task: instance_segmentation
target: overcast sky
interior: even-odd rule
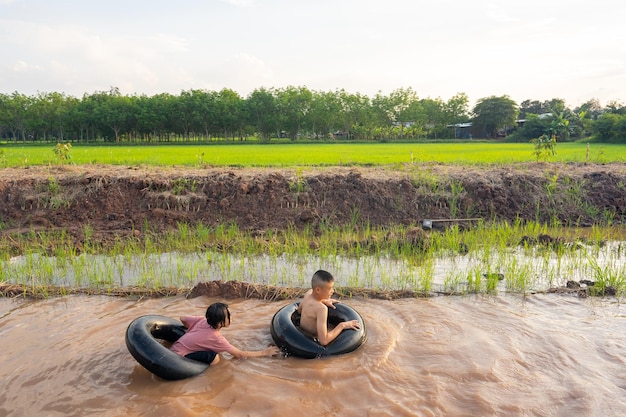
[[[471,104],[482,97],[507,95],[516,101],[561,98],[572,108],[596,97],[603,105],[612,100],[626,103],[626,2],[603,0],[594,1],[528,0],[521,2],[506,0],[147,0],[0,0],[0,93],[60,92],[77,97],[117,86],[124,95],[169,93],[176,94],[189,89],[233,89],[245,97],[256,88],[303,86],[316,91],[344,90],[373,97],[379,92],[386,95],[398,88],[412,88],[420,98],[449,98],[462,91],[468,95]]]

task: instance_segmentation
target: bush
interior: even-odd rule
[[[534,144],[534,149],[533,154],[536,156],[537,160],[542,159],[546,161],[552,156],[556,155],[556,146],[557,142],[555,133],[550,136],[544,134],[536,138],[532,139],[530,142]]]

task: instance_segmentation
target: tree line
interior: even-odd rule
[[[587,138],[610,142],[626,142],[626,107],[614,101],[603,107],[594,98],[574,109],[569,109],[561,98],[545,101],[527,100],[518,104],[506,95],[481,98],[471,110],[466,93],[460,93],[445,101],[439,98],[421,98],[410,88],[399,88],[387,95],[379,93],[372,97],[343,90],[329,91],[312,91],[305,87],[290,87],[283,88],[257,88],[245,98],[229,88],[219,91],[197,90],[182,91],[178,96],[166,93],[152,95],[122,95],[118,88],[86,94],[81,99],[56,92],[40,93],[30,96],[18,93],[0,94],[0,139],[7,142],[170,142],[181,141],[246,140],[253,138],[266,142],[276,138],[288,138],[292,140],[337,140],[380,141],[411,139],[493,138],[506,137],[510,140],[525,141],[548,134],[562,141]]]

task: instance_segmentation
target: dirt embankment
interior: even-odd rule
[[[96,237],[104,240],[127,234],[139,235],[146,225],[157,231],[176,227],[179,222],[202,223],[210,226],[222,223],[236,223],[243,230],[283,229],[347,224],[376,226],[421,224],[424,219],[482,218],[488,220],[559,222],[563,224],[587,226],[596,223],[626,223],[626,164],[545,164],[539,163],[500,167],[467,167],[436,165],[412,165],[393,170],[388,168],[266,169],[204,169],[104,166],[71,166],[10,168],[0,169],[0,227],[3,234],[24,230],[64,228],[79,240],[83,235],[84,226],[88,224]]]
[[[79,248],[84,242],[86,224],[90,229],[94,240],[113,242],[122,235],[142,239],[144,227],[157,232],[175,228],[181,223],[213,225],[236,223],[240,229],[256,232],[270,229],[278,231],[291,227],[295,228],[348,225],[363,226],[421,225],[424,220],[477,218],[489,221],[535,221],[584,226],[595,224],[626,224],[626,164],[593,165],[583,164],[526,164],[506,167],[467,167],[436,165],[412,165],[393,170],[388,168],[262,169],[206,169],[100,166],[67,166],[0,169],[0,235],[8,236],[40,230],[65,229]],[[301,295],[301,289],[289,289],[229,281],[201,283],[189,292],[188,296],[254,297],[268,299],[284,299]],[[1,283],[0,293],[5,296],[17,296],[79,292],[88,294],[91,289],[35,289]],[[155,292],[137,287],[115,290],[107,290],[107,294],[144,297],[178,294],[189,290],[178,288],[164,288]],[[362,295],[371,298],[396,298],[416,295],[411,292],[394,293],[371,290],[347,288],[344,295]],[[558,289],[580,293],[580,289]]]

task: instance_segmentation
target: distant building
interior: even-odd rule
[[[472,122],[466,122],[464,123],[450,124],[445,127],[450,128],[455,130],[455,139],[470,139],[480,137],[485,137],[485,132],[478,131],[478,129],[474,128]],[[527,119],[518,119],[515,126],[510,127],[508,126],[504,128],[498,130],[497,136],[501,137],[505,137],[517,128],[522,127]],[[554,116],[552,113],[546,113],[538,115],[539,119],[543,119]]]
[[[554,116],[553,115],[553,113],[544,113],[538,115],[539,119],[543,119]],[[522,127],[526,121],[528,119],[518,119],[516,122],[518,127]]]
[[[467,122],[463,123],[450,124],[445,127],[454,129],[454,139],[471,139],[477,137],[476,132],[474,132],[473,126],[472,122]]]
[[[416,124],[416,122],[414,121],[408,121],[406,122],[393,122],[393,126],[396,127],[401,127],[399,126],[406,128],[410,127]]]

